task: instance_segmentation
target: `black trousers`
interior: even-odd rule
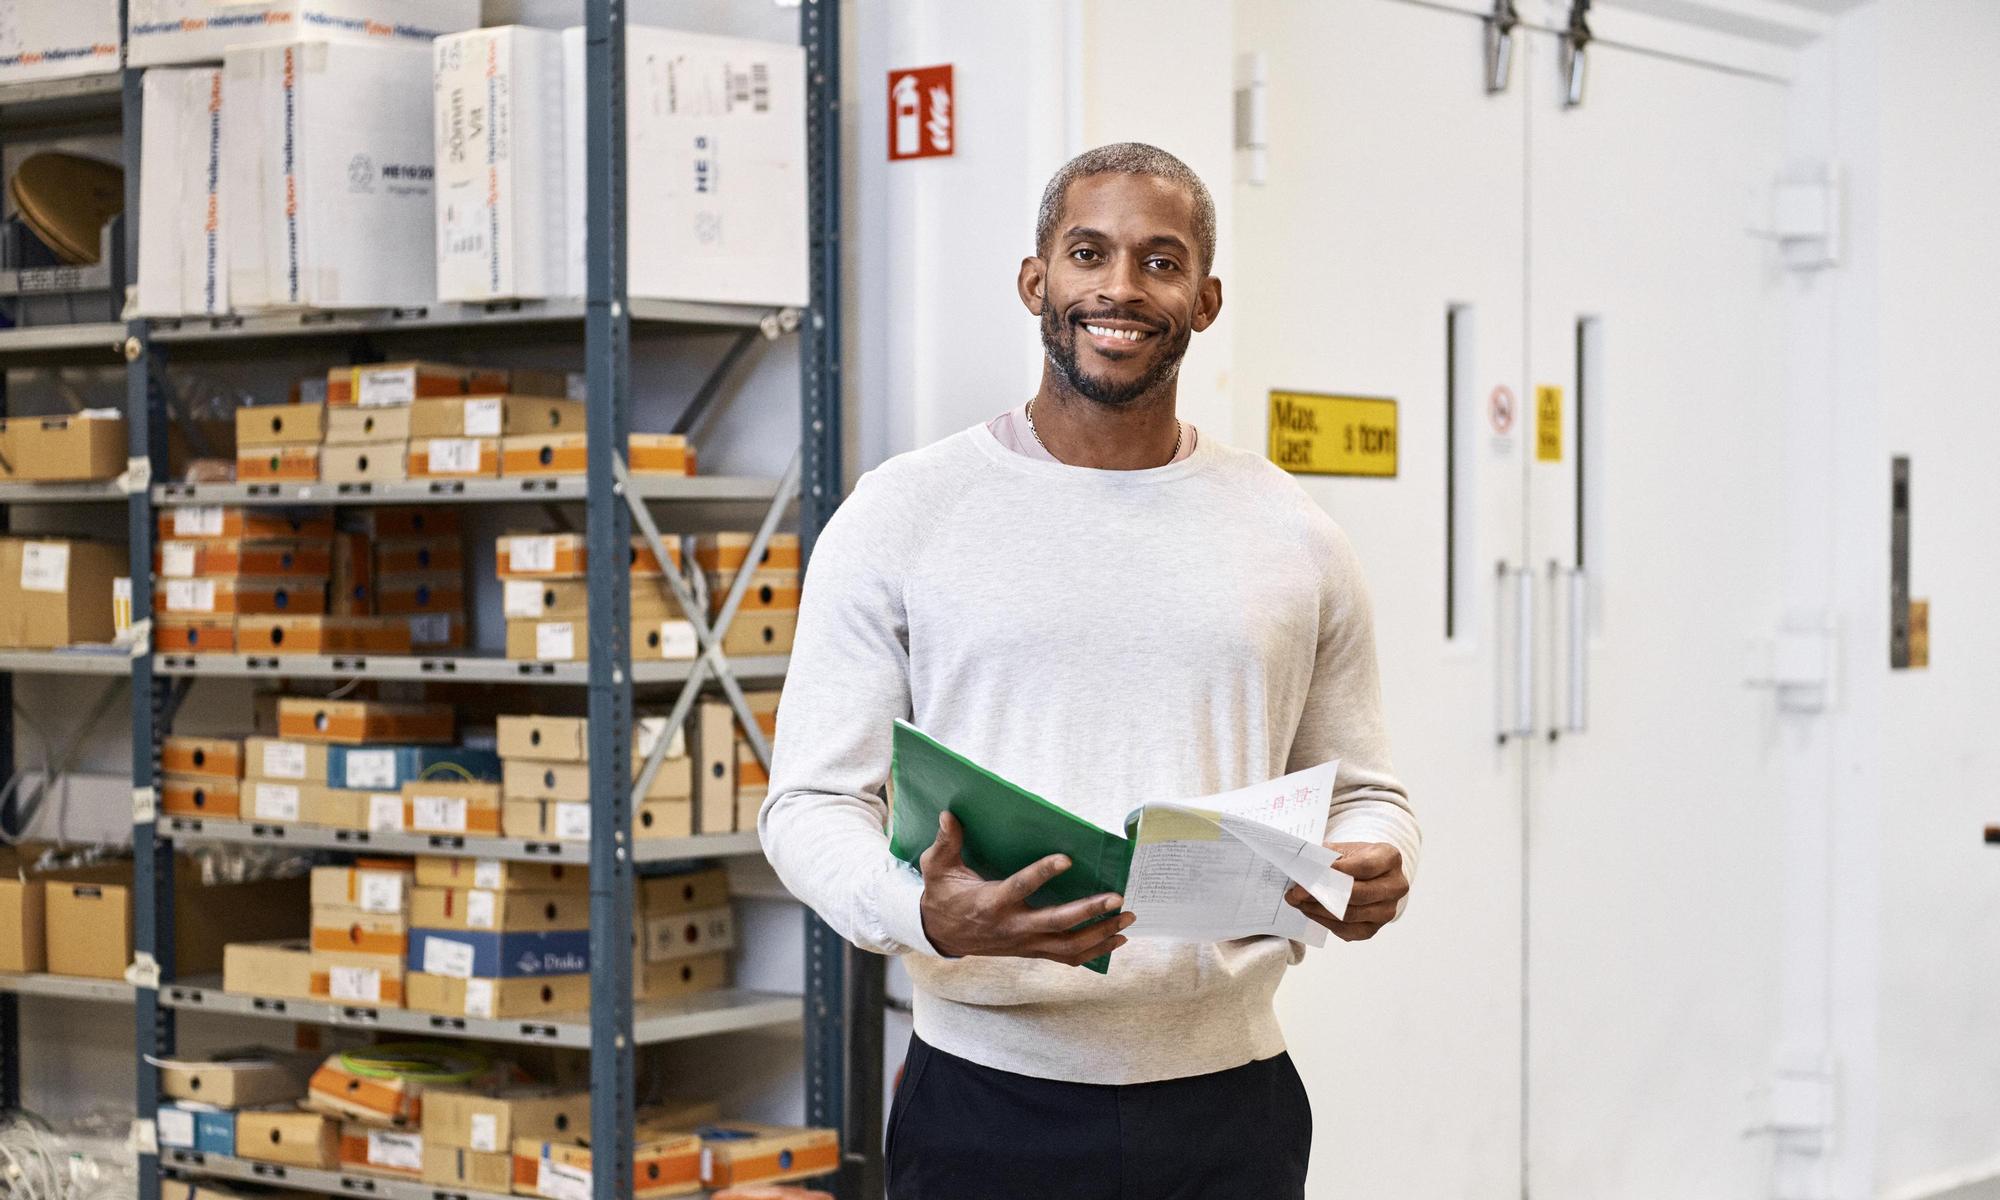
[[[1288,1054],[1204,1076],[1125,1086],[1086,1084],[1038,1079],[988,1068],[935,1049],[914,1037],[891,1110],[886,1155],[889,1200],[1301,1200],[1312,1133],[1309,1100]]]

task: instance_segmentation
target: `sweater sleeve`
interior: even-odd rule
[[[1371,603],[1357,556],[1344,533],[1317,509],[1309,515],[1311,544],[1323,563],[1320,627],[1311,683],[1286,767],[1296,770],[1339,759],[1326,842],[1385,842],[1400,851],[1406,876],[1414,883],[1422,841],[1413,807],[1390,762],[1389,740],[1382,712]]]
[[[866,476],[830,520],[816,544],[803,585],[796,636],[780,704],[769,791],[758,820],[764,851],[786,887],[850,942],[877,953],[936,953],[922,932],[920,875],[889,852],[884,791],[890,768],[892,720],[911,716],[907,625],[901,584],[916,543],[923,506],[899,501],[897,488],[876,474]]]

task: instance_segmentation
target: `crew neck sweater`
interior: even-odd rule
[[[1273,936],[1203,944],[1137,938],[1114,953],[1108,976],[1040,959],[940,956],[923,933],[920,874],[891,856],[885,830],[893,719],[901,717],[987,768],[1103,827],[1122,832],[1124,815],[1141,802],[1201,797],[1339,759],[1327,841],[1391,843],[1414,879],[1421,840],[1413,809],[1390,764],[1367,593],[1353,549],[1336,524],[1290,478],[1261,458],[1204,438],[1188,457],[1150,470],[1118,471],[1067,466],[1010,452],[983,423],[867,472],[821,533],[808,566],[759,830],[768,857],[786,886],[848,940],[870,951],[903,956],[914,984],[914,1031],[933,1047],[993,1068],[1046,1079],[1121,1085],[1210,1073],[1279,1054],[1285,1046],[1271,1001],[1284,971],[1306,948]]]

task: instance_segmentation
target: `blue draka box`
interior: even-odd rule
[[[226,1155],[235,1154],[235,1112],[189,1102],[161,1103],[155,1119],[160,1147]]]
[[[410,970],[458,978],[514,978],[589,973],[589,930],[503,932],[411,929],[407,964]]]
[[[328,748],[328,782],[332,787],[373,791],[398,790],[407,782],[429,779],[496,782],[501,779],[501,760],[495,751],[443,746],[333,746]]]

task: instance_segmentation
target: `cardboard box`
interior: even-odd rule
[[[588,974],[590,949],[588,930],[502,932],[494,931],[411,928],[407,969],[461,978],[486,978],[499,979]]]
[[[118,10],[115,0],[82,0],[65,4],[18,4],[10,11],[8,24],[0,27],[0,84],[116,72],[119,66]]]
[[[340,1166],[346,1172],[414,1179],[421,1178],[424,1158],[424,1140],[420,1133],[396,1130],[372,1129],[362,1124],[350,1122],[343,1125],[340,1143]]]
[[[161,1093],[168,1098],[201,1102],[232,1109],[292,1101],[304,1095],[303,1083],[291,1065],[274,1059],[247,1060],[212,1063],[166,1060],[159,1071]]]
[[[400,792],[375,792],[328,787],[312,789],[302,794],[300,824],[320,827],[372,832],[404,832],[404,804]]]
[[[241,778],[243,772],[243,744],[240,739],[196,737],[183,735],[169,735],[162,740],[162,769],[166,772],[179,775],[231,779]]]
[[[269,737],[253,736],[245,740],[244,765],[247,778],[323,784],[327,781],[329,746],[322,744],[303,741],[287,741]]]
[[[158,69],[145,72],[142,83],[143,105],[140,183],[138,275],[134,314],[151,317],[214,316],[228,312],[226,236],[221,226],[221,130],[229,116],[224,107],[221,69],[206,66],[182,70]]]
[[[415,878],[418,886],[433,887],[477,888],[484,890],[585,892],[588,886],[588,868],[574,864],[539,862],[518,862],[502,860],[420,855],[415,859]]]
[[[727,951],[735,947],[735,923],[732,909],[726,905],[717,908],[645,917],[641,934],[645,962],[654,963]]]
[[[161,654],[176,653],[192,654],[209,653],[229,653],[235,650],[235,618],[230,616],[216,617],[179,617],[159,613],[154,620],[154,647]]]
[[[343,654],[408,654],[413,650],[408,623],[396,619],[348,616],[290,616],[252,615],[238,617],[236,642],[239,652],[250,654],[336,655]]]
[[[435,572],[460,573],[464,568],[463,542],[456,536],[387,539],[377,543],[374,548],[375,567],[380,575],[387,577]]]
[[[323,785],[287,782],[259,779],[245,780],[240,796],[239,815],[242,820],[264,825],[303,824],[313,794],[328,790]]]
[[[796,572],[785,570],[753,572],[738,608],[739,612],[760,612],[771,611],[796,612],[800,598],[800,584]],[[718,573],[708,574],[709,611],[711,616],[718,615],[738,573]]]
[[[326,1170],[336,1168],[338,1161],[338,1122],[318,1113],[295,1110],[241,1111],[236,1120],[236,1156],[244,1159]]]
[[[466,648],[466,623],[462,611],[401,614],[396,619],[406,621],[409,627],[414,651],[418,653],[435,653],[445,650]]]
[[[583,432],[549,432],[503,438],[501,475],[511,477],[582,474],[587,468],[587,439]],[[656,434],[632,434],[628,436],[627,464],[634,474],[692,475],[696,473],[696,451],[682,435]]]
[[[413,926],[446,930],[550,931],[588,929],[590,922],[588,894],[550,892],[546,893],[419,887],[412,892],[410,920]]]
[[[155,570],[164,577],[174,579],[221,576],[281,577],[286,576],[328,577],[332,564],[330,545],[325,539],[282,538],[238,539],[174,540],[158,542],[155,552]]]
[[[584,974],[505,979],[460,978],[411,970],[405,977],[407,1008],[454,1017],[460,1016],[484,1019],[510,1019],[587,1011],[589,1004],[590,975]]]
[[[635,998],[652,1001],[678,999],[727,986],[729,956],[727,951],[650,963],[642,963],[635,966]]]
[[[301,1000],[312,998],[312,953],[307,939],[288,939],[280,941],[230,944],[225,947],[223,967],[223,989],[231,993]]]
[[[400,471],[403,457],[397,444],[406,442],[410,435],[410,408],[406,405],[377,407],[331,407],[327,408],[325,443],[330,448],[336,446],[356,448],[367,447],[382,448],[384,460],[393,459]],[[390,448],[397,451],[391,455]]]
[[[723,634],[721,640],[724,654],[735,656],[781,655],[790,653],[793,647],[797,622],[797,612],[740,612]]]
[[[320,449],[320,469],[322,481],[330,483],[352,483],[403,482],[408,478],[407,451],[404,442],[397,441],[359,445],[327,445]]]
[[[502,796],[508,800],[542,800],[587,802],[590,798],[589,764],[546,762],[512,759],[503,763]],[[692,795],[692,760],[686,757],[663,758],[644,799],[686,799]],[[635,750],[632,780],[636,781],[643,759]]]
[[[412,438],[406,458],[406,471],[410,479],[496,478],[501,475],[500,442],[499,438],[446,438],[418,439]]]
[[[233,45],[224,53],[225,101],[235,118],[223,130],[224,167],[234,185],[223,196],[229,219],[232,300],[239,309],[356,308],[404,307],[432,303],[435,297],[430,134],[430,58],[427,46],[312,41],[276,46]]]
[[[411,438],[482,438],[575,433],[580,436],[584,427],[585,409],[581,402],[547,397],[500,394],[416,400],[410,412]]]
[[[237,779],[200,776],[162,775],[160,811],[170,814],[233,820],[239,813],[240,784]]]
[[[349,907],[371,914],[404,915],[409,911],[410,894],[414,884],[413,863],[402,859],[359,859],[352,865],[315,866],[310,875],[310,902],[315,906]]]
[[[45,649],[76,644],[108,643],[114,635],[113,581],[127,572],[126,552],[122,546],[68,539],[0,537],[0,648]]]
[[[587,575],[587,543],[582,533],[561,533],[557,534],[506,534],[496,540],[496,577],[502,579],[568,580],[583,581]],[[661,573],[658,560],[642,537],[633,537],[630,566],[633,576],[654,576]],[[680,568],[680,546],[677,538],[668,535],[663,541],[675,570]]]
[[[450,782],[498,782],[502,763],[495,751],[455,746],[371,746],[329,748],[329,784],[338,787],[372,790],[401,789],[404,784],[439,776]]]
[[[407,955],[410,936],[409,921],[403,913],[373,913],[354,907],[315,903],[312,908],[311,947],[317,953],[338,953],[386,957]]]
[[[429,0],[416,7],[403,0],[272,0],[221,5],[209,0],[133,0],[127,23],[128,58],[133,67],[221,59],[225,47],[239,44],[293,41],[305,36],[425,45],[435,37],[476,26],[481,15],[477,0]]]
[[[837,1170],[840,1160],[839,1138],[835,1130],[775,1126],[727,1120],[699,1127],[702,1186],[714,1189],[808,1178]]]
[[[467,1090],[435,1088],[426,1091],[423,1128],[427,1144],[442,1148],[462,1148],[478,1153],[503,1155],[517,1138],[587,1137],[590,1125],[590,1097],[588,1091],[558,1092],[540,1088],[521,1088],[490,1094]]]
[[[508,298],[547,298],[565,295],[568,284],[565,168],[582,164],[563,138],[563,66],[560,34],[516,25],[452,34],[434,42],[435,156],[438,170],[437,229],[439,298],[473,303]]]
[[[327,577],[296,575],[267,577],[233,576],[163,580],[155,586],[154,603],[158,611],[176,616],[323,615],[326,608]]]
[[[399,1076],[377,1077],[358,1074],[348,1068],[338,1053],[325,1059],[312,1074],[304,1104],[313,1111],[382,1128],[415,1130],[419,1126],[422,1084]]]
[[[334,535],[332,543],[333,572],[329,587],[329,613],[346,616],[374,616],[374,579],[372,546],[368,537],[360,533],[341,531]]]
[[[728,704],[720,701],[704,700],[697,704],[694,725],[693,752],[696,765],[695,793],[698,831],[702,833],[733,832],[735,820],[735,714]]]
[[[332,519],[325,509],[288,510],[275,508],[216,506],[170,506],[159,512],[156,524],[158,536],[163,539],[327,539],[333,535]]]
[[[498,752],[502,760],[516,759],[540,762],[562,762],[583,763],[588,761],[587,719],[582,717],[531,715],[502,715],[497,718],[496,728]],[[666,718],[661,716],[640,716],[634,724],[632,742],[634,758],[641,760],[651,752],[666,727]],[[685,741],[677,728],[666,754],[671,759],[685,756]]]
[[[354,406],[369,408],[407,406],[419,398],[507,391],[509,377],[505,371],[420,361],[403,361],[334,368],[327,373],[327,403],[331,406]]]
[[[321,404],[246,405],[235,412],[236,437],[239,452],[254,447],[293,445],[318,445],[323,441],[325,430],[325,407]]]
[[[461,572],[433,570],[426,572],[378,576],[376,586],[377,611],[384,615],[420,615],[430,613],[462,613],[466,605]]]
[[[513,1151],[514,1192],[560,1200],[589,1194],[591,1183],[591,1151],[582,1145],[533,1139],[516,1139]],[[648,1130],[634,1145],[633,1197],[648,1198],[691,1194],[700,1191],[701,1141],[695,1134]]]
[[[547,841],[588,840],[591,826],[591,809],[587,803],[538,800],[509,800],[504,803],[501,832],[508,837]]]
[[[450,743],[455,740],[454,708],[450,705],[426,703],[400,704],[376,701],[326,700],[302,697],[283,697],[278,702],[278,732],[282,738],[330,743],[355,744],[373,742]]]
[[[506,649],[509,660],[536,661],[582,661],[588,658],[588,632],[585,620],[549,621],[511,619],[506,622]],[[692,625],[687,620],[634,619],[631,634],[631,655],[635,660],[666,661],[685,661],[697,658],[699,647]]]
[[[669,916],[728,907],[730,893],[727,870],[719,867],[711,867],[640,879],[638,886],[641,911],[648,916]]]
[[[405,805],[405,827],[411,833],[484,836],[498,835],[501,830],[501,800],[499,784],[440,780],[406,782],[402,789]]]
[[[649,237],[634,240],[628,252],[629,294],[660,299],[799,306],[809,302],[805,128],[805,65],[801,47],[634,25],[627,28],[628,210],[648,214]],[[584,146],[583,29],[564,30],[566,146]],[[584,208],[583,172],[566,168],[571,296],[583,294],[583,222],[573,216]],[[665,62],[676,64],[673,72],[656,69]]]
[[[166,1149],[198,1150],[197,1116],[204,1111],[218,1111],[196,1103],[162,1102],[156,1111],[156,1133],[159,1146]],[[224,1153],[233,1155],[233,1120],[231,1139]],[[165,1196],[172,1197],[175,1193],[165,1192]]]
[[[116,479],[124,473],[127,463],[127,436],[125,419],[112,410],[94,410],[70,416],[16,417],[4,420],[6,448],[14,479],[26,482],[86,481]]]
[[[503,617],[510,619],[587,621],[589,611],[589,589],[585,580],[543,580],[510,578],[501,580]],[[629,598],[629,609],[632,619],[655,621],[686,617],[686,612],[668,590],[662,577],[634,575]]]
[[[295,936],[303,932],[305,880],[279,879],[237,884],[202,885],[194,868],[184,862],[176,873],[176,969],[186,978],[220,970],[226,943]],[[44,919],[53,934],[47,941],[47,968],[51,973],[121,980],[132,957],[131,869],[129,862],[81,871],[66,871],[46,882]]]
[[[437,1145],[426,1134],[421,1177],[425,1183],[447,1188],[458,1188],[504,1194],[510,1190],[512,1182],[512,1158],[509,1152],[483,1153],[461,1147]]]
[[[404,1003],[406,970],[399,956],[316,950],[312,956],[310,985],[312,998],[338,1004],[351,1004],[379,1008],[402,1008]]]
[[[695,562],[702,570],[710,572],[733,572],[742,568],[755,535],[748,532],[724,532],[697,536],[695,540]],[[796,572],[800,565],[800,542],[796,533],[775,533],[769,541],[755,569],[761,571],[784,569]]]

